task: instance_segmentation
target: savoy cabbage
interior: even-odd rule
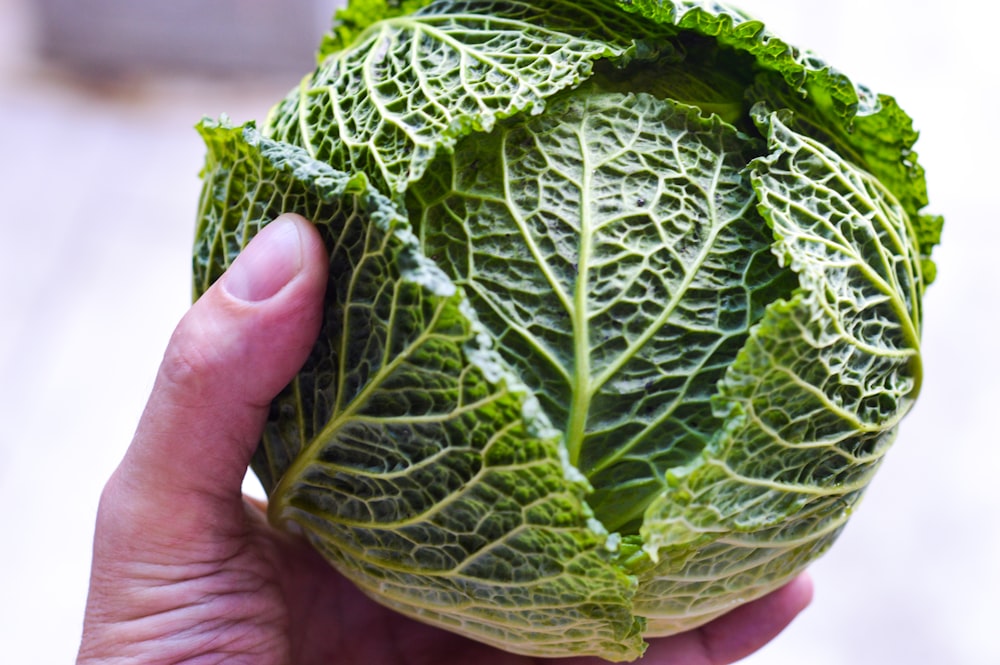
[[[294,524],[331,563],[379,601],[414,617],[517,652],[552,656],[583,653],[624,661],[641,655],[645,638],[688,629],[781,585],[831,545],[856,505],[921,388],[921,302],[942,220],[922,212],[928,199],[911,121],[890,96],[878,95],[769,33],[761,23],[717,2],[648,0],[354,0],[321,46],[318,65],[259,125],[205,121],[199,126],[208,148],[194,257],[196,296],[217,279],[255,232],[282,212],[299,212],[319,226],[329,249],[330,273],[322,333],[305,367],[274,403],[253,467],[269,495],[269,515],[276,525]]]

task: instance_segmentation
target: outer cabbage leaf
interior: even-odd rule
[[[643,547],[658,564],[643,573],[635,611],[649,618],[649,633],[669,632],[688,624],[693,615],[708,618],[730,607],[732,602],[764,594],[827,548],[844,525],[895,436],[897,425],[913,404],[920,387],[920,296],[923,288],[920,256],[906,212],[881,183],[814,140],[791,131],[778,115],[760,118],[769,131],[770,156],[754,161],[752,176],[762,212],[777,236],[776,254],[798,275],[801,286],[791,298],[773,303],[723,380],[714,407],[725,423],[699,460],[668,475],[671,486],[650,508],[642,528]]]
[[[613,564],[604,531],[593,520],[582,498],[588,486],[565,462],[560,440],[530,396],[495,356],[459,289],[420,253],[404,217],[389,200],[369,187],[364,177],[350,177],[314,160],[300,149],[260,137],[255,130],[203,122],[201,129],[209,148],[195,262],[197,293],[207,288],[260,226],[282,212],[299,212],[316,222],[330,250],[330,279],[320,340],[303,369],[275,403],[253,466],[269,494],[269,516],[276,524],[296,523],[319,551],[376,600],[411,615],[510,650],[539,654],[594,653],[611,660],[631,659],[642,653],[642,622],[629,612],[636,581]]]
[[[936,271],[930,256],[932,248],[939,243],[943,220],[940,216],[928,215],[921,212],[928,202],[924,171],[917,161],[917,154],[912,150],[919,134],[913,129],[912,121],[890,96],[878,95],[878,112],[857,115],[847,124],[836,122],[830,94],[823,88],[838,82],[845,86],[850,84],[845,78],[830,70],[817,82],[810,82],[808,98],[774,83],[773,75],[762,75],[748,94],[753,101],[763,103],[772,110],[792,110],[792,114],[786,117],[786,123],[797,132],[815,139],[833,150],[840,156],[875,176],[884,187],[895,196],[910,219],[920,250],[925,285],[933,281]]]
[[[428,163],[441,148],[450,149],[458,138],[472,131],[489,131],[496,120],[523,112],[540,113],[551,94],[577,85],[590,75],[595,59],[608,58],[627,60],[638,56],[651,58],[647,38],[637,45],[637,35],[668,33],[599,0],[536,3],[524,1],[445,0],[432,3],[413,15],[392,16],[369,27],[348,48],[331,52],[317,70],[272,113],[265,130],[270,137],[304,147],[316,158],[346,172],[363,171],[386,191],[397,193],[422,176]]]

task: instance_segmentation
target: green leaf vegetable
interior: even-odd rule
[[[516,652],[546,656],[593,654],[613,661],[638,658],[646,638],[686,630],[780,586],[828,548],[846,523],[920,390],[921,297],[934,272],[930,257],[942,220],[922,212],[928,200],[911,121],[890,97],[873,94],[810,54],[783,43],[756,21],[719,3],[652,0],[357,0],[340,12],[313,71],[258,125],[204,120],[199,127],[208,147],[194,256],[195,296],[205,291],[261,227],[283,212],[299,212],[319,226],[330,252],[330,276],[322,333],[306,365],[275,402],[253,465],[269,496],[271,521],[300,530],[331,563],[374,598],[413,617]]]

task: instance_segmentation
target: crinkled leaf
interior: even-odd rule
[[[762,68],[779,73],[784,78],[786,85],[801,93],[806,93],[810,79],[830,71],[829,66],[810,52],[801,50],[786,43],[765,28],[764,24],[723,3],[706,0],[617,0],[618,4],[627,11],[641,15],[658,24],[673,26],[712,38],[717,43],[752,55]],[[855,85],[845,78],[840,78],[828,85],[831,102],[836,108],[840,123],[849,123],[855,115],[877,111],[877,97],[864,87]]]
[[[757,202],[745,171],[744,142],[733,128],[715,118],[703,119],[697,109],[643,95],[605,94],[588,86],[556,100],[544,115],[504,123],[488,136],[475,136],[457,146],[454,154],[438,160],[423,181],[413,186],[412,206],[424,248],[465,290],[505,358],[536,393],[545,411],[565,432],[571,459],[596,488],[588,500],[608,528],[635,531],[647,504],[664,489],[666,472],[695,458],[721,422],[713,416],[710,402],[715,386],[744,343],[748,329],[771,300],[790,291],[770,250],[771,234],[755,210]]]
[[[837,122],[822,83],[809,83],[810,94],[806,98],[774,82],[773,75],[762,74],[759,80],[748,93],[751,100],[762,103],[770,110],[790,110],[794,112],[785,121],[797,132],[814,138],[833,150],[840,156],[872,174],[897,199],[912,222],[922,258],[926,284],[933,281],[934,265],[930,258],[931,251],[939,241],[943,221],[940,217],[920,213],[928,203],[925,176],[913,148],[918,136],[912,125],[912,120],[900,108],[894,99],[885,95],[879,95],[879,109],[877,113],[858,115],[847,125]],[[845,79],[833,72],[826,72],[822,81]]]
[[[762,594],[829,545],[852,511],[917,395],[920,383],[919,336],[922,281],[919,254],[907,214],[881,183],[820,144],[789,129],[776,114],[765,118],[772,154],[754,162],[752,176],[761,209],[779,239],[775,251],[797,274],[801,285],[792,298],[773,303],[724,378],[715,405],[724,425],[698,462],[669,474],[670,488],[650,509],[642,530],[645,549],[661,563],[643,575],[636,610],[650,616],[651,630],[662,625],[666,631],[692,614],[709,615],[724,609],[725,589],[743,589],[743,593]],[[673,608],[660,602],[660,595],[675,599]]]
[[[304,147],[316,158],[344,171],[364,171],[385,191],[403,192],[409,182],[419,179],[437,151],[451,147],[457,138],[475,130],[488,131],[497,120],[521,112],[540,113],[548,96],[577,84],[590,75],[595,59],[651,57],[646,48],[637,48],[636,39],[644,34],[644,22],[598,0],[541,3],[512,1],[447,0],[434,2],[413,15],[389,17],[367,28],[347,49],[332,52],[272,114],[266,133],[274,138]]]
[[[316,161],[300,149],[263,138],[254,131],[205,123],[200,127],[209,147],[195,265],[197,291],[205,290],[262,224],[283,212],[299,212],[316,222],[330,251],[330,278],[319,342],[294,382],[277,398],[253,466],[269,493],[269,517],[278,524],[297,522],[311,542],[344,573],[381,602],[422,619],[506,648],[536,654],[585,652],[613,660],[632,659],[642,652],[642,622],[629,612],[635,581],[612,564],[603,530],[596,527],[582,498],[587,486],[565,465],[560,439],[528,394],[496,357],[458,289],[421,254],[404,218],[390,201],[370,188],[363,177],[350,177]]]

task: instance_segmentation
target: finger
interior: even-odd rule
[[[261,433],[269,404],[302,366],[318,333],[327,266],[326,252],[316,229],[300,216],[283,216],[262,229],[219,280],[192,306],[173,334],[134,440],[113,479],[119,491],[129,492],[128,504],[141,511],[148,524],[164,518],[180,532],[185,522],[195,528],[226,521],[242,510],[241,491],[243,477]]]

